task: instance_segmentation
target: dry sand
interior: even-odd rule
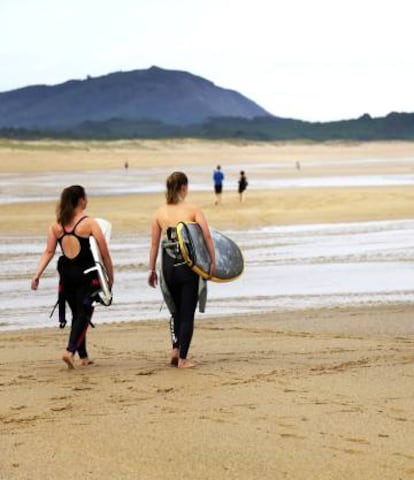
[[[68,330],[44,329],[0,334],[0,479],[113,479],[166,480],[179,478],[253,480],[300,479],[414,479],[414,324],[410,305],[383,308],[310,310],[204,321],[199,315],[191,351],[198,367],[184,372],[168,366],[168,322],[149,322],[99,326],[89,333],[90,352],[96,364],[69,372],[58,358],[66,342]],[[292,175],[292,161],[307,162],[316,159],[377,158],[413,158],[414,144],[230,144],[190,141],[176,142],[115,142],[110,144],[39,142],[34,144],[6,142],[0,143],[0,172],[23,172],[53,170],[117,168],[128,158],[131,168],[241,162],[286,162],[286,175]],[[204,208],[211,223],[222,228],[248,228],[260,225],[411,218],[414,188],[372,188],[314,189],[289,191],[249,192],[246,204],[239,205],[236,198],[226,198],[224,207],[214,208],[209,193],[191,193],[192,200]],[[161,194],[91,199],[89,212],[112,220],[115,232],[146,232],[153,209],[162,202]],[[54,213],[52,203],[0,206],[0,232],[42,236]],[[362,174],[358,167],[340,167],[313,174]],[[407,172],[407,163],[393,162],[392,167],[384,164],[383,173]]]
[[[67,479],[71,478],[148,480],[185,478],[204,479],[304,479],[414,479],[414,330],[411,307],[390,307],[379,309],[338,309],[252,316],[213,321],[198,320],[192,350],[198,365],[194,370],[181,371],[168,365],[168,323],[152,322],[99,326],[89,334],[90,351],[95,361],[94,365],[69,371],[57,357],[69,332],[50,329],[2,334],[0,354],[1,436],[1,479]]]
[[[190,192],[188,200],[200,206],[206,215],[210,224],[219,229],[239,229],[260,227],[270,225],[300,224],[403,219],[411,218],[413,214],[414,196],[414,187],[397,187],[336,188],[259,191],[247,192],[246,202],[241,205],[236,195],[224,197],[224,205],[215,208],[212,194],[205,192]],[[149,233],[149,227],[153,213],[164,201],[163,194],[143,194],[107,198],[101,197],[90,198],[88,209],[90,215],[106,218],[112,223],[114,235],[141,233]],[[0,205],[0,232],[4,235],[46,235],[47,227],[54,220],[55,202],[39,202],[30,204],[23,204]]]
[[[389,158],[391,159],[413,157],[414,144],[410,142],[376,142],[358,143],[330,142],[322,143],[302,142],[290,143],[280,142],[210,141],[186,139],[182,140],[147,140],[102,142],[36,141],[30,142],[0,140],[0,172],[6,173],[21,172],[93,170],[99,168],[104,169],[123,168],[124,162],[128,161],[130,168],[180,167],[199,165],[209,165],[213,168],[217,164],[224,166],[231,164],[272,163],[276,162],[286,165],[287,171],[292,172],[292,168],[297,160],[304,166],[315,160],[327,161],[332,160]],[[353,169],[347,166],[347,172]]]

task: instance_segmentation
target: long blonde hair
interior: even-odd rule
[[[74,211],[78,204],[80,199],[86,199],[86,193],[84,187],[78,185],[74,185],[64,189],[61,194],[60,201],[57,206],[56,211],[57,222],[63,226],[69,224],[72,220],[74,216]]]
[[[169,175],[166,181],[166,196],[167,204],[177,204],[180,199],[179,194],[182,186],[188,185],[188,179],[186,175],[182,172],[176,171]]]

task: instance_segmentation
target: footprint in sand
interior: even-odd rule
[[[55,412],[59,412],[68,410],[72,410],[72,405],[70,404],[66,404],[68,405],[61,406],[51,407],[51,411]]]
[[[369,445],[371,443],[365,439],[359,438],[344,438],[345,441],[350,442],[356,443]]]
[[[302,436],[292,433],[282,433],[281,432],[280,437],[285,438],[300,439],[304,439],[307,437]]]

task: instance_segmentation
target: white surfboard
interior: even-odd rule
[[[98,295],[104,305],[107,306],[111,305],[112,301],[112,293],[109,287],[108,277],[97,242],[93,236],[89,236],[89,240],[92,253],[95,262],[95,266],[84,271],[85,274],[93,271],[97,272],[100,288]],[[103,219],[96,218],[97,223],[98,223],[107,242],[110,240],[112,228],[111,223]]]

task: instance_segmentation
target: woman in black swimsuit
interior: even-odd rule
[[[81,365],[85,366],[90,363],[86,348],[86,332],[90,322],[93,311],[90,299],[90,295],[96,287],[96,278],[94,273],[87,274],[83,272],[95,264],[90,248],[89,239],[91,235],[96,239],[108,275],[110,289],[113,283],[113,266],[105,238],[96,220],[88,217],[85,212],[87,201],[86,193],[82,186],[75,185],[64,189],[57,210],[57,221],[49,227],[46,248],[42,255],[36,272],[31,283],[31,288],[37,291],[39,284],[39,279],[55,254],[57,243],[59,243],[63,254],[58,261],[58,269],[60,276],[60,281],[64,299],[68,303],[72,313],[72,323],[68,346],[62,358],[69,368],[74,368],[74,356],[77,351],[81,361]]]

